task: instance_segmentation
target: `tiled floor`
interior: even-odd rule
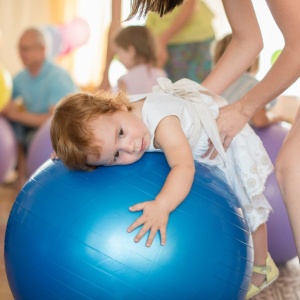
[[[252,300],[300,300],[300,266],[297,258],[296,258],[279,267],[280,271],[280,276],[274,284],[267,288]],[[18,190],[12,186],[0,186],[0,300],[13,300],[13,299],[6,277],[4,263],[4,240],[5,230],[11,207],[18,193]]]

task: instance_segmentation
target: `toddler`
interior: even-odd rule
[[[159,77],[168,77],[164,70],[156,67],[157,60],[155,42],[150,30],[143,26],[129,26],[120,30],[114,39],[114,49],[120,61],[127,69],[128,73],[120,77],[118,81],[118,89],[125,91],[129,94],[133,94],[148,93],[152,91],[152,86],[156,84],[156,79]]]
[[[154,200],[140,203],[130,207],[130,211],[143,211],[142,215],[128,228],[129,233],[141,225],[140,230],[134,239],[137,243],[149,231],[146,245],[150,246],[158,230],[159,231],[162,245],[166,244],[166,231],[169,215],[188,195],[194,178],[195,167],[194,160],[207,164],[216,166],[221,170],[238,197],[246,220],[253,234],[254,254],[254,266],[251,284],[247,297],[253,296],[275,280],[278,276],[279,271],[267,251],[267,241],[266,224],[271,208],[263,193],[267,177],[273,170],[272,164],[260,140],[248,125],[234,139],[227,152],[224,151],[215,121],[218,116],[219,106],[226,104],[224,99],[213,94],[194,81],[183,79],[173,84],[168,78],[158,78],[158,85],[154,87],[152,93],[127,97],[123,92],[115,96],[104,91],[97,94],[85,93],[71,94],[62,99],[56,108],[51,125],[51,137],[56,157],[60,158],[69,169],[90,170],[100,165],[124,165],[133,163],[140,159],[146,151],[163,151],[170,167],[170,171],[161,190]],[[214,145],[218,152],[216,159],[210,159],[206,154]]]

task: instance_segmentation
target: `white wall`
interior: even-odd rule
[[[37,25],[48,23],[50,18],[49,11],[48,0],[0,0],[0,30],[3,34],[3,41],[0,47],[0,63],[4,65],[12,74],[15,74],[22,66],[17,50],[18,39],[24,29],[29,26],[39,26]]]
[[[265,1],[259,0],[253,0],[253,2],[256,12],[258,20],[260,24],[264,42],[264,48],[261,54],[261,59],[260,63],[261,65],[259,73],[257,75],[257,79],[262,79],[271,67],[271,58],[274,52],[279,49],[282,49],[284,45],[284,41],[283,37],[272,16]],[[300,96],[300,80],[299,80],[283,93],[285,95]],[[284,76],[284,70],[282,70],[282,76]]]

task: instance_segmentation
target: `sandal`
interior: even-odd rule
[[[246,300],[256,295],[261,292],[261,291],[272,283],[277,279],[279,275],[279,271],[276,265],[271,257],[269,253],[267,254],[266,265],[264,266],[253,266],[253,272],[258,273],[264,275],[266,275],[266,278],[264,282],[258,287],[252,284],[250,284],[250,286],[246,296]]]

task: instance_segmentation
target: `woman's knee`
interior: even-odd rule
[[[281,189],[281,191],[284,185],[284,179],[287,179],[287,174],[289,166],[289,161],[287,161],[286,156],[279,153],[275,163],[275,170],[278,183]]]
[[[275,167],[276,175],[280,190],[283,197],[284,202],[287,204],[291,195],[295,189],[299,189],[299,174],[300,156],[296,157],[298,158],[293,157],[290,151],[283,151],[289,149],[282,149],[278,155],[275,163]]]

